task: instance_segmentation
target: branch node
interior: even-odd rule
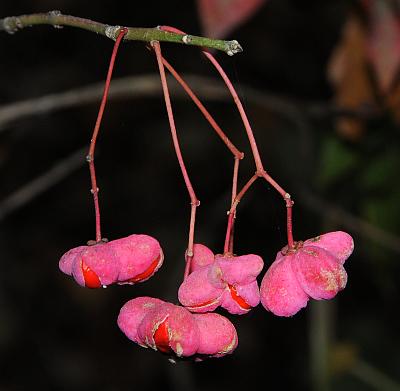
[[[57,17],[62,16],[62,15],[61,11],[57,10],[53,10],[48,12],[50,22],[51,22],[53,17]],[[64,27],[60,25],[55,23],[52,23],[53,27],[57,29],[61,29]]]
[[[22,24],[19,18],[17,17],[7,17],[3,19],[3,29],[9,34],[13,34],[18,31],[18,29],[22,28]]]
[[[243,48],[242,47],[237,40],[230,40],[232,41],[228,41],[227,44],[226,52],[229,56],[233,56],[235,54],[243,52]]]
[[[121,28],[121,26],[117,25],[113,26],[107,25],[105,29],[105,35],[109,38],[115,41],[117,39],[119,32],[119,31]]]
[[[186,35],[182,36],[182,42],[185,44],[189,44],[192,40],[192,36],[190,35]]]
[[[49,11],[48,14],[50,16],[61,16],[62,14],[60,10],[51,10],[53,11]]]
[[[294,205],[294,201],[291,199],[291,195],[289,193],[285,193],[284,198],[284,199],[286,203],[286,207],[290,207],[289,208],[293,206]]]
[[[92,194],[99,193],[99,189],[97,186],[96,190],[92,189],[90,191]]]

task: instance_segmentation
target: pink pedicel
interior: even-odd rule
[[[131,236],[106,243],[102,242],[92,245],[76,247],[70,250],[62,256],[59,262],[59,267],[61,271],[68,275],[72,275],[78,284],[90,288],[96,288],[105,287],[114,283],[123,284],[132,284],[148,280],[161,267],[163,260],[163,253],[157,240],[147,235],[129,235]]]
[[[351,254],[354,248],[354,244],[351,236],[344,232],[339,231],[328,233],[306,241],[296,243],[295,248],[290,250],[286,247],[278,253],[275,260],[264,276],[261,285],[261,303],[268,310],[279,316],[292,316],[307,305],[309,297],[317,300],[334,298],[340,290],[345,288],[347,281],[347,275],[342,265]]]
[[[166,354],[182,358],[191,357],[197,360],[208,357],[220,357],[233,352],[237,345],[238,340],[236,331],[233,325],[229,320],[218,314],[193,314],[183,307],[175,305],[151,297],[139,297],[129,301],[121,308],[117,323],[123,333],[134,342],[143,347],[148,347]]]
[[[263,262],[262,258],[256,255],[252,254],[240,256],[226,255],[218,255],[214,256],[214,261],[210,263],[210,256],[211,250],[207,249],[207,259],[205,266],[195,267],[193,272],[187,277],[181,285],[178,292],[179,302],[192,312],[201,313],[212,311],[219,306],[224,308],[229,312],[233,314],[245,314],[253,307],[257,306],[260,301],[260,294],[256,279],[263,267]],[[205,252],[204,245],[201,250]]]

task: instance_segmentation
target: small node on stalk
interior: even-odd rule
[[[227,43],[227,49],[226,53],[230,56],[232,56],[235,54],[243,52],[243,49],[237,40],[232,40]]]
[[[62,14],[60,10],[51,10],[53,11],[49,11],[48,14],[50,16],[61,16]]]
[[[92,156],[91,155],[87,155],[85,158],[86,162],[90,163],[94,160]]]
[[[122,27],[118,25],[114,26],[111,26],[107,25],[107,26],[105,29],[105,35],[109,38],[115,41],[118,35],[119,31],[121,28]]]
[[[94,194],[99,192],[99,188],[97,187],[95,190],[93,189],[90,190],[91,193]]]
[[[23,27],[21,22],[19,18],[17,17],[5,17],[3,21],[3,26],[5,31],[10,34],[13,34],[18,31],[18,29],[22,28]]]
[[[57,10],[51,10],[53,11],[49,11],[48,14],[51,17],[55,17],[60,16],[62,15],[61,11]],[[62,29],[63,27],[63,26],[55,24],[53,24],[53,27],[57,29]]]
[[[190,35],[186,35],[182,36],[182,41],[183,43],[188,44],[192,41],[192,36]]]

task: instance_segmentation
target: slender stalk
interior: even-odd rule
[[[235,145],[231,141],[218,124],[196,95],[185,81],[174,68],[170,64],[163,56],[162,60],[164,65],[182,87],[199,109],[215,131],[231,152],[234,155],[235,159],[243,159],[244,155],[243,152],[239,151]]]
[[[91,190],[93,197],[95,211],[96,231],[96,242],[100,242],[102,240],[101,231],[101,222],[98,195],[99,190],[97,184],[94,160],[94,154],[97,140],[107,100],[111,80],[116,57],[120,44],[124,36],[127,32],[127,29],[121,28],[119,32],[113,48],[108,70],[102,98],[91,140],[88,154],[86,159],[89,164],[90,175],[91,179]]]
[[[231,234],[237,206],[245,194],[256,180],[259,178],[257,174],[256,172],[243,187],[239,193],[238,193],[233,202],[230,210],[228,213],[228,221],[225,239],[224,250],[224,254],[230,253],[229,252],[229,250],[231,238]]]
[[[233,171],[232,187],[231,206],[232,207],[237,195],[237,186],[238,178],[239,166],[240,160],[239,160],[235,158],[234,166]],[[229,253],[233,254],[234,238],[234,227],[236,219],[236,214],[237,212],[235,208],[233,219],[231,225],[230,231],[229,244],[228,249]]]
[[[178,162],[191,200],[191,213],[189,229],[188,245],[186,253],[186,264],[184,277],[186,277],[186,273],[188,273],[190,269],[191,260],[193,256],[194,228],[195,228],[196,210],[200,203],[197,198],[189,177],[183,158],[177,134],[174,118],[165,72],[161,50],[159,41],[153,41],[152,44],[156,55],[161,81],[164,97],[173,143]]]
[[[293,247],[294,244],[292,228],[292,210],[293,202],[289,193],[288,193],[268,174],[264,168],[253,131],[245,111],[238,95],[231,81],[219,63],[211,53],[203,49],[202,52],[213,65],[216,69],[225,83],[237,107],[243,123],[250,145],[253,157],[256,167],[256,176],[264,178],[267,182],[281,194],[285,202],[287,210],[287,236],[289,248]],[[229,245],[234,218],[231,214],[235,214],[237,204],[233,203],[229,214],[225,245],[225,252]],[[186,34],[182,31],[170,26],[159,26],[162,30],[175,33]],[[252,177],[250,181],[254,178]]]
[[[199,109],[221,139],[234,156],[234,171],[232,185],[232,195],[231,204],[233,203],[236,196],[239,165],[240,160],[244,158],[244,153],[238,150],[236,146],[229,139],[196,95],[175,69],[170,65],[166,59],[162,56],[162,60],[164,65],[174,77],[186,92]],[[234,221],[233,219],[231,227],[229,242],[229,252],[233,253],[233,243]],[[189,269],[186,267],[185,274],[185,278],[189,273]],[[236,216],[236,210],[234,214],[234,220]]]
[[[49,12],[7,17],[0,20],[0,31],[4,31],[12,34],[24,28],[36,25],[51,25],[55,27],[69,26],[86,30],[103,35],[115,40],[121,27],[119,26],[112,26],[87,19],[69,15],[64,15],[59,11],[51,11]],[[129,40],[149,42],[156,40],[194,46],[199,46],[222,51],[229,55],[233,55],[244,50],[236,40],[228,41],[190,35],[184,35],[172,32],[163,31],[158,28],[146,28],[126,27],[127,32],[123,40]]]

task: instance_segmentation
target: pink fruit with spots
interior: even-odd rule
[[[193,249],[193,257],[191,261],[190,273],[198,269],[208,265],[214,262],[214,254],[209,248],[202,244],[194,244]]]
[[[146,235],[138,235],[134,234],[127,237],[115,240],[108,243],[108,246],[112,248],[119,263],[118,284],[132,284],[145,281],[151,277],[161,266],[163,262],[163,253],[158,241],[150,236]]]
[[[197,323],[199,331],[199,345],[197,353],[203,355],[208,355],[214,357],[221,357],[234,351],[238,343],[238,338],[236,330],[234,326],[227,318],[215,313],[208,313],[204,314],[192,314]]]
[[[221,269],[224,281],[229,284],[234,286],[241,285],[245,285],[255,281],[257,277],[263,268],[264,264],[262,259],[259,255],[249,254],[248,255],[236,256],[227,256],[217,255],[215,259],[214,265],[218,266]]]
[[[76,258],[87,246],[78,246],[80,247],[73,248],[65,253],[61,258],[59,262],[59,267],[62,272],[68,275],[72,275],[72,271],[74,262]]]
[[[220,305],[223,292],[224,291],[211,283],[208,276],[209,274],[209,267],[202,267],[189,275],[180,286],[178,292],[178,298],[181,304],[185,306],[189,310],[195,312],[206,312],[215,310]]]
[[[192,357],[197,360],[209,357],[221,357],[232,352],[237,347],[238,339],[235,328],[229,320],[222,316],[214,313],[200,314],[193,314],[183,307],[171,304],[158,299],[147,297],[140,297],[128,301],[121,309],[118,319],[118,325],[123,333],[134,342],[143,347],[148,347],[168,355],[178,357]]]
[[[292,269],[301,287],[307,295],[314,299],[331,299],[341,290],[345,288],[347,280],[347,275],[341,263],[330,253],[320,248],[309,245],[301,248],[293,255],[289,256],[291,263]]]
[[[263,261],[261,257],[253,254],[243,256],[223,255],[216,255],[214,262],[193,271],[184,281],[179,288],[178,294],[179,302],[193,312],[201,313],[215,310],[220,305],[229,312],[235,314],[242,314],[246,313],[253,307],[258,305],[260,301],[260,294],[256,279],[263,267]]]
[[[337,231],[324,234],[308,240],[304,242],[304,246],[312,245],[323,249],[331,253],[343,264],[351,254],[354,249],[354,243],[352,237],[348,233],[341,231]]]
[[[260,293],[257,281],[254,281],[248,284],[234,286],[228,284],[228,287],[224,291],[222,298],[221,307],[225,309],[230,313],[240,315],[249,312],[252,308],[257,306],[260,302]]]
[[[347,274],[342,265],[351,254],[354,246],[351,236],[346,233],[338,231],[325,234],[303,242],[297,242],[294,249],[288,250],[286,246],[282,251],[278,253],[276,259],[266,273],[262,281],[260,291],[262,305],[268,310],[279,316],[291,316],[307,305],[308,299],[312,298],[317,300],[333,298],[339,291],[345,288],[347,281]]]
[[[199,333],[197,325],[191,313],[183,307],[164,302],[160,305],[156,306],[146,314],[138,328],[138,339],[145,345],[161,352],[174,354],[179,357],[186,357],[191,356],[197,352],[199,341]]]
[[[73,260],[72,275],[78,284],[90,288],[99,288],[102,286],[107,286],[113,283],[117,280],[118,272],[118,263],[114,253],[107,245],[107,243],[100,243],[98,244],[84,247],[81,251],[77,253],[74,262]]]
[[[306,306],[309,299],[308,295],[304,291],[301,287],[292,269],[290,259],[286,256],[279,256],[280,252],[279,252],[277,257],[266,273],[261,283],[260,291],[261,293],[261,304],[268,310],[279,316],[291,316],[298,312],[300,309]]]
[[[78,284],[90,288],[98,288],[107,286],[114,283],[125,284],[131,284],[148,280],[161,267],[163,260],[163,253],[157,240],[147,235],[131,235],[127,237],[109,242],[102,242],[91,245],[77,247],[70,250],[62,256],[59,262],[59,267],[61,271],[68,275],[72,275]]]
[[[153,309],[157,306],[163,303],[163,301],[155,298],[147,297],[138,297],[127,302],[121,309],[118,318],[117,323],[121,330],[125,333],[128,338],[137,343],[140,343],[137,334],[138,327],[147,313]]]

